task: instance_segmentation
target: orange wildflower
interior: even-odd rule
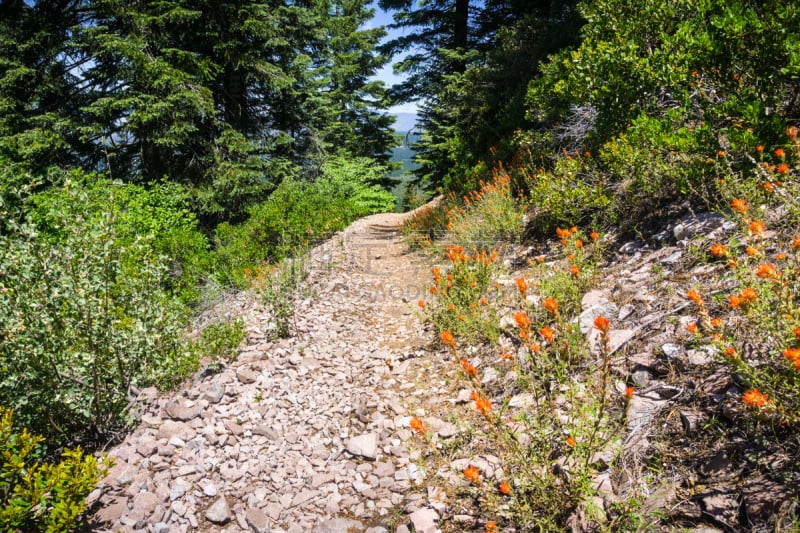
[[[762,145],[758,145],[756,148],[756,150],[760,153],[762,153],[764,150],[764,146]]]
[[[696,334],[698,331],[698,327],[696,322],[692,322],[687,325],[687,330],[691,333]]]
[[[797,339],[800,339],[800,327],[795,327],[793,331],[794,334]]]
[[[736,308],[736,309],[740,308],[741,304],[743,303],[741,298],[740,295],[731,295],[729,298],[729,304],[732,308]]]
[[[575,242],[575,246],[578,248],[583,248],[584,244],[582,240],[578,239]]]
[[[717,317],[716,317],[711,320],[711,326],[718,329],[723,327],[723,322],[721,318]]]
[[[527,281],[523,278],[517,278],[516,281],[516,285],[520,293],[524,294],[526,293],[528,289],[528,285]]]
[[[437,287],[433,286],[429,289],[430,294],[435,295],[436,295],[438,291]]]
[[[789,166],[785,163],[783,163],[778,165],[776,171],[780,174],[784,174],[784,175],[789,173]]]
[[[426,308],[426,304],[424,300],[419,300],[418,302],[418,306],[422,309],[424,310]]]
[[[452,303],[451,302],[448,306],[448,310],[452,312],[456,311],[456,306]]]
[[[575,277],[577,277],[579,275],[580,271],[580,267],[578,266],[572,266],[570,269],[570,273]]]
[[[544,300],[543,304],[546,310],[551,313],[555,315],[558,313],[558,301],[551,297],[549,297]]]
[[[478,374],[476,367],[469,362],[466,358],[461,358],[460,363],[464,371],[468,377],[472,377],[477,378]]]
[[[412,430],[419,434],[423,434],[427,432],[427,428],[421,418],[414,416],[410,421],[410,426]]]
[[[736,355],[736,351],[734,347],[732,346],[727,346],[723,352],[725,356],[730,357],[735,357]]]
[[[743,394],[742,401],[749,407],[758,408],[762,407],[769,402],[768,397],[760,392],[757,388],[753,388]]]
[[[749,256],[755,256],[759,254],[758,250],[753,247],[748,246],[746,249],[746,254]]]
[[[790,347],[783,351],[783,356],[796,366],[795,368],[800,371],[800,348]]]
[[[473,393],[473,398],[475,402],[475,407],[484,417],[488,418],[490,417],[492,405],[490,400],[484,396]]]
[[[573,447],[576,445],[576,441],[574,437],[572,436],[568,436],[565,442],[568,446]]]
[[[594,323],[594,327],[604,333],[608,333],[610,325],[608,319],[602,315],[600,315],[595,318]]]
[[[511,488],[510,484],[508,482],[504,482],[500,484],[499,488],[499,492],[500,492],[505,495],[510,495],[512,491]]]
[[[748,207],[746,201],[742,199],[737,198],[732,201],[731,206],[733,210],[740,214],[744,214],[748,211]]]
[[[517,325],[521,329],[525,329],[529,327],[531,323],[529,318],[524,311],[520,311],[514,314],[514,319]]]
[[[625,390],[625,396],[627,400],[630,400],[633,396],[635,391],[635,387],[631,386],[627,386]]]
[[[779,253],[775,255],[775,259],[779,261],[782,261],[786,259],[786,254],[782,253]]]
[[[548,326],[543,326],[545,327],[541,328],[540,333],[545,340],[549,343],[552,344],[554,340],[555,332],[553,329]]]
[[[781,148],[777,148],[774,152],[775,156],[778,157],[782,159],[785,157],[785,151]]]
[[[728,249],[726,246],[720,243],[715,243],[710,249],[711,254],[716,257],[723,257],[727,255]]]
[[[763,279],[772,279],[779,278],[780,274],[772,263],[763,263],[757,268],[755,272],[757,276]]]
[[[510,353],[505,353],[501,355],[501,359],[504,360],[510,360],[514,358],[514,356]]]
[[[752,234],[760,236],[764,234],[765,230],[765,226],[764,222],[760,221],[751,221],[749,225],[749,229]]]
[[[568,229],[563,229],[559,227],[556,228],[556,233],[559,238],[563,240],[567,239],[571,234],[570,230]]]
[[[590,237],[592,241],[597,241],[600,237],[599,233],[595,231],[593,231],[590,233]]]
[[[740,292],[740,296],[744,303],[751,303],[755,301],[758,297],[758,293],[751,287],[746,287]]]
[[[498,528],[496,522],[492,521],[490,521],[485,524],[485,533],[498,533]]]
[[[454,349],[456,347],[454,335],[448,330],[446,330],[441,333],[441,338],[443,343],[448,346]]]
[[[792,243],[793,248],[798,249],[800,249],[800,236],[796,237],[795,237]]]
[[[539,353],[541,348],[540,348],[539,344],[533,343],[535,344],[530,344],[529,347],[532,353]]]
[[[786,131],[786,135],[792,140],[796,139],[800,131],[797,126],[789,126]]]
[[[474,484],[478,484],[480,481],[480,477],[479,470],[474,466],[470,464],[467,468],[464,469],[463,473],[466,479]]]
[[[700,307],[704,307],[704,303],[703,299],[698,291],[694,289],[690,289],[687,294],[687,298],[694,303]]]

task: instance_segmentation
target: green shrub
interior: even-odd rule
[[[199,230],[196,216],[188,209],[188,195],[180,185],[166,182],[157,183],[147,188],[137,185],[114,182],[93,174],[83,174],[76,170],[68,176],[63,187],[56,187],[30,197],[26,217],[34,223],[44,238],[48,238],[57,243],[65,238],[67,231],[62,220],[70,217],[94,225],[102,218],[113,217],[115,246],[127,246],[144,237],[149,240],[149,248],[169,265],[170,275],[164,278],[165,288],[178,293],[184,302],[193,303],[199,295],[202,278],[206,276],[210,265],[209,242]],[[123,258],[135,263],[139,259],[135,257]]]
[[[92,455],[84,455],[80,448],[63,451],[60,462],[55,464],[43,462],[41,443],[43,438],[29,433],[27,429],[17,430],[12,425],[12,411],[0,407],[0,526],[3,531],[12,532],[38,531],[52,533],[62,533],[74,530],[80,523],[80,518],[86,508],[85,499],[106,472]]]
[[[274,263],[292,255],[296,249],[303,249],[346,227],[355,219],[374,213],[394,210],[395,198],[376,184],[386,173],[388,169],[365,158],[348,159],[336,158],[322,164],[320,177],[315,182],[284,181],[266,201],[249,209],[247,222],[237,226],[226,223],[221,224],[216,231],[217,248],[215,257],[218,280],[224,285],[246,287],[248,282],[243,270],[256,268],[265,262]]]
[[[197,366],[197,356],[182,340],[188,317],[186,306],[168,290],[171,278],[168,265],[156,249],[154,235],[121,235],[126,224],[120,224],[113,198],[105,202],[90,200],[88,193],[78,186],[68,185],[50,195],[60,201],[45,201],[36,207],[45,232],[32,225],[18,225],[0,238],[0,405],[11,407],[24,425],[45,436],[50,443],[85,442],[89,445],[126,423],[125,412],[131,387],[168,386],[178,382]],[[86,212],[79,212],[79,206],[86,206]]]

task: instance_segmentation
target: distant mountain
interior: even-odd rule
[[[398,132],[407,132],[411,130],[415,126],[418,119],[417,114],[413,113],[394,113],[397,119],[393,126],[393,129]]]

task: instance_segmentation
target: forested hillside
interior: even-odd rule
[[[601,0],[593,1],[467,0],[278,0],[115,2],[92,0],[8,0],[0,3],[0,453],[0,524],[8,531],[68,531],[79,524],[86,496],[102,473],[92,453],[119,439],[137,422],[132,407],[142,388],[173,388],[206,364],[234,358],[245,331],[235,316],[198,325],[197,315],[234,291],[252,287],[273,315],[272,336],[290,336],[294,297],[301,293],[304,251],[363,216],[393,210],[403,189],[393,188],[391,155],[403,141],[393,132],[390,105],[415,102],[420,106],[413,182],[401,204],[412,207],[438,192],[446,197],[438,207],[419,212],[406,226],[409,245],[439,253],[437,237],[446,236],[450,272],[436,272],[430,301],[419,304],[469,378],[478,378],[456,347],[496,343],[503,328],[486,306],[498,249],[522,243],[535,248],[557,231],[571,265],[554,278],[537,271],[541,298],[531,298],[524,279],[516,343],[535,362],[544,345],[547,358],[523,379],[534,393],[556,402],[550,387],[565,386],[574,367],[586,370],[569,326],[610,247],[603,234],[652,240],[669,219],[701,211],[717,211],[732,219],[742,231],[695,254],[728,267],[707,290],[720,295],[713,304],[696,279],[686,295],[697,308],[697,341],[715,345],[745,392],[746,416],[730,420],[750,438],[764,439],[770,455],[782,448],[784,481],[797,480],[800,444],[783,430],[798,426],[800,315],[798,304],[800,124],[800,8],[791,0]],[[499,495],[475,497],[510,530],[558,530],[586,497],[585,488],[565,490],[562,505],[546,498],[564,487],[535,480],[531,468],[514,488],[521,497],[507,507]],[[607,359],[595,414],[584,430],[582,483],[588,483],[590,459],[611,426],[606,423]],[[374,76],[392,61],[404,81],[388,88]],[[372,22],[377,7],[393,15],[392,36]],[[593,522],[588,528],[640,527],[633,521]],[[494,425],[483,391],[475,391],[478,410]],[[725,326],[718,315],[724,307],[742,315]],[[564,345],[553,341],[552,327],[565,329]],[[608,324],[594,324],[607,341]]]

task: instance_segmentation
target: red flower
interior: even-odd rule
[[[796,369],[800,371],[800,348],[793,348],[791,347],[786,349],[783,353],[784,357],[794,364]]]
[[[631,386],[627,386],[625,390],[625,395],[626,399],[630,400],[632,398],[635,391],[635,387]]]
[[[595,318],[594,323],[594,327],[604,333],[608,333],[610,325],[608,319],[602,315],[600,315]]]
[[[520,293],[524,294],[526,293],[528,289],[528,285],[525,279],[523,278],[520,278],[516,279],[516,285]]]
[[[478,484],[480,481],[480,477],[479,470],[474,466],[470,464],[463,472],[466,479],[475,484]]]
[[[742,400],[748,407],[757,408],[763,407],[765,404],[769,403],[768,397],[760,392],[757,388],[753,388],[743,394]]]
[[[443,343],[448,346],[454,349],[456,348],[454,335],[448,330],[446,330],[441,333],[441,338]]]
[[[510,484],[508,482],[504,482],[500,484],[499,489],[500,492],[505,495],[510,495],[512,491],[511,488]]]
[[[544,326],[540,331],[541,336],[549,343],[552,344],[554,340],[555,332],[553,329],[548,326]]]
[[[763,235],[765,231],[765,226],[764,222],[760,221],[751,221],[749,225],[750,232],[755,235]]]
[[[772,263],[763,263],[756,269],[755,274],[759,277],[763,279],[772,279],[779,278],[780,274]]]
[[[568,436],[565,442],[568,446],[573,447],[576,445],[576,441],[574,437],[572,436]]]
[[[520,329],[525,329],[529,327],[531,323],[529,318],[524,311],[520,311],[514,314],[514,319]]]
[[[476,394],[474,394],[473,398],[475,402],[475,407],[484,417],[489,418],[491,414],[492,405],[490,400],[484,396]]]
[[[427,432],[427,428],[421,418],[414,416],[410,421],[410,426],[415,432],[419,434],[423,434]]]
[[[694,303],[700,307],[704,307],[704,303],[703,299],[698,291],[694,289],[690,289],[687,294],[687,298]]]
[[[717,257],[723,257],[727,255],[728,249],[727,247],[720,243],[715,243],[710,249],[711,254]]]
[[[460,361],[462,367],[468,377],[473,377],[477,378],[478,374],[477,370],[466,358],[462,358]]]
[[[543,304],[546,310],[551,313],[555,315],[558,313],[558,301],[551,297],[549,297],[544,300]]]
[[[776,156],[782,159],[785,157],[785,151],[781,148],[777,148],[774,152],[775,156]]]
[[[744,214],[748,211],[748,207],[746,201],[742,199],[737,198],[732,201],[731,206],[733,210],[740,214]]]
[[[789,173],[789,166],[785,163],[783,163],[778,165],[776,171],[780,174],[784,174],[784,175]]]

